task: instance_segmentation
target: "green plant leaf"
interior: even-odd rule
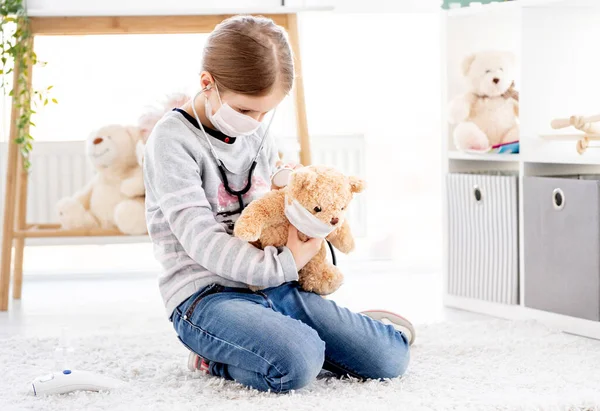
[[[33,117],[36,113],[33,107],[38,107],[38,100],[46,105],[50,102],[58,103],[55,98],[49,99],[47,94],[54,86],[50,86],[43,90],[34,90],[29,83],[30,79],[30,72],[27,68],[40,64],[44,66],[48,63],[40,61],[32,46],[33,35],[30,28],[25,4],[26,0],[1,0],[0,5],[0,14],[2,18],[0,22],[0,29],[2,36],[0,47],[0,89],[12,99],[12,106],[19,114],[14,126],[17,130],[17,135],[14,140],[18,145],[24,160],[23,164],[28,170],[31,165],[29,158],[30,153],[33,149],[33,137],[28,131],[30,127],[36,127]],[[16,69],[19,73],[14,84],[10,83],[7,75],[15,72]]]

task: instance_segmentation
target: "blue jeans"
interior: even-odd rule
[[[332,301],[302,290],[297,282],[290,283],[256,292],[247,289],[229,288],[214,284],[203,288],[180,305],[174,312],[171,318],[178,337],[185,346],[210,362],[209,372],[213,375],[222,377],[262,391],[286,392],[304,387],[314,379],[323,368],[340,376],[350,376],[361,379],[378,379],[398,377],[404,373],[409,363],[409,346],[407,338],[393,327],[338,306]]]

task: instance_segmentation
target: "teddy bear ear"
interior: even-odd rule
[[[145,146],[144,142],[140,140],[140,141],[137,142],[136,147],[136,155],[137,161],[140,166],[143,166],[143,163]]]
[[[351,192],[355,193],[359,193],[363,191],[366,187],[366,181],[358,177],[357,177],[351,176],[353,177],[349,177],[349,181],[351,189]]]
[[[294,185],[298,184],[302,187],[311,190],[317,182],[317,175],[314,171],[306,169],[300,169],[292,173],[290,177],[290,185]]]
[[[462,63],[462,75],[467,76],[474,61],[475,61],[476,55],[477,54],[472,54],[464,58],[464,59]]]
[[[136,142],[142,140],[142,133],[139,127],[133,126],[128,126],[124,128],[134,142]]]

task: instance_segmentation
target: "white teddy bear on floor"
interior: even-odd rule
[[[140,164],[142,160],[141,151],[142,145],[140,128],[136,127],[127,127],[119,125],[110,125],[101,128],[87,138],[86,153],[96,171],[95,175],[85,188],[71,197],[62,199],[57,205],[61,226],[66,229],[89,229],[93,228],[112,229],[116,228],[124,234],[141,235],[147,232],[145,217],[143,172]]]
[[[487,151],[493,146],[503,143],[515,142],[519,140],[519,133],[518,116],[519,112],[518,93],[514,88],[515,72],[515,56],[510,52],[486,51],[473,54],[464,59],[462,66],[462,73],[467,80],[469,88],[467,93],[459,96],[451,101],[449,109],[449,120],[455,127],[453,136],[456,148],[465,151]]]

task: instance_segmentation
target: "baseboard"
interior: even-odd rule
[[[450,295],[446,294],[444,297],[444,305],[448,307],[488,315],[492,317],[521,321],[526,320],[535,320],[547,326],[567,333],[600,340],[600,322],[588,320],[547,312],[526,307],[519,305],[506,305]]]

